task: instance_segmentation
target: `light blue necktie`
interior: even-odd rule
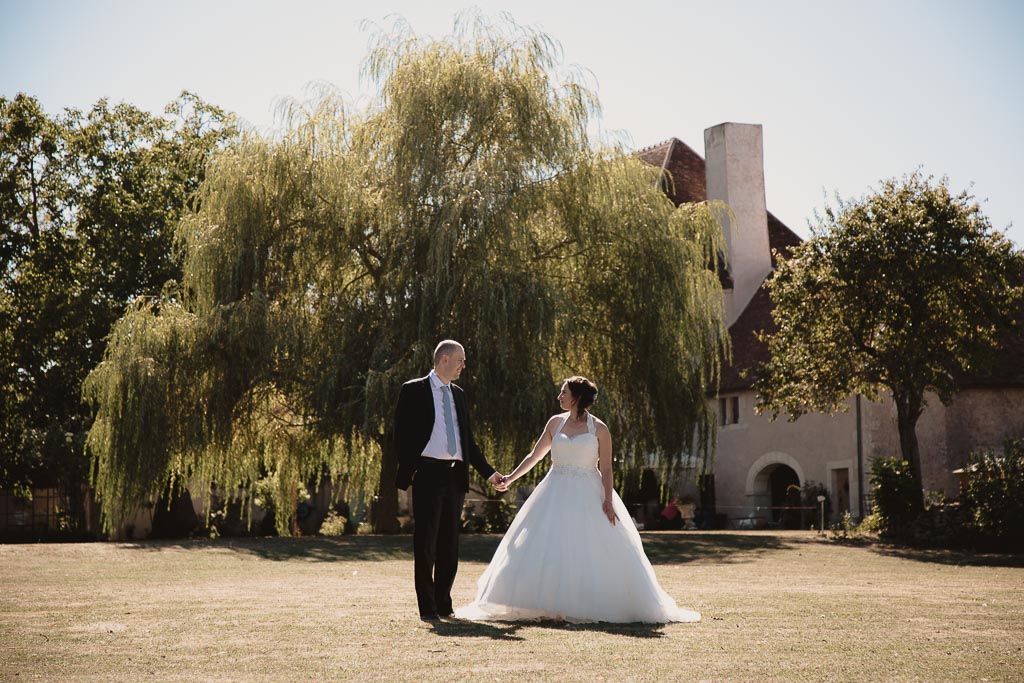
[[[447,445],[449,455],[455,456],[457,452],[457,440],[452,410],[452,401],[451,390],[448,385],[442,385],[443,402],[443,410],[447,435]]]

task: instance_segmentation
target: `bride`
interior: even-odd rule
[[[663,591],[644,552],[641,539],[619,496],[613,491],[611,435],[606,425],[587,411],[597,397],[597,385],[578,375],[565,381],[557,398],[564,413],[551,417],[531,453],[503,481],[509,484],[527,473],[551,450],[552,467],[521,508],[479,581],[476,601],[455,611],[455,617],[473,620],[506,620],[551,619],[578,622],[598,621],[621,623],[635,622],[662,623],[674,621],[699,622],[701,614],[678,607],[672,598]]]

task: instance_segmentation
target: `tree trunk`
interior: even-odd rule
[[[289,509],[289,523],[290,533],[292,537],[298,537],[301,533],[298,524],[297,511],[298,513],[298,481],[293,481],[290,487],[289,502],[288,511]]]
[[[398,533],[400,526],[398,520],[398,491],[395,485],[395,481],[397,473],[397,450],[393,439],[385,437],[381,444],[381,469],[378,493],[373,508],[373,528],[375,533],[388,534]]]
[[[923,397],[908,392],[893,394],[897,407],[897,413],[898,429],[902,456],[910,465],[911,472],[916,484],[914,490],[912,504],[915,511],[919,513],[924,511],[923,483],[920,454],[916,431],[916,424],[922,412],[923,406]]]

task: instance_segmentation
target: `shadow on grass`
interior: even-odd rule
[[[412,559],[412,536],[398,535],[397,536],[285,537],[199,539],[139,541],[119,544],[121,547],[149,551],[169,549],[229,551],[275,561],[305,560],[311,561],[382,561]]]
[[[240,538],[161,540],[119,543],[120,547],[151,551],[174,549],[229,551],[275,561],[375,561],[412,560],[412,538],[408,535],[390,536],[294,537]],[[643,542],[646,553],[652,564],[674,564],[698,562],[751,562],[765,553],[793,548],[810,541],[798,535],[790,535],[738,532],[680,532],[643,533]],[[462,534],[460,545],[460,559],[464,562],[489,562],[502,537],[495,535]]]
[[[781,534],[726,531],[718,532],[678,532],[650,532],[642,534],[644,549],[652,564],[673,564],[699,562],[726,563],[751,562],[770,552],[792,549],[809,542],[816,542],[813,537],[806,534]]]
[[[526,639],[517,632],[524,628],[541,628],[572,632],[597,632],[645,639],[666,637],[663,631],[664,625],[639,623],[617,624],[600,622],[579,624],[556,621],[492,622],[480,622],[457,620],[448,620],[431,623],[431,629],[438,635],[450,637],[475,638],[487,638],[506,641],[521,641]]]
[[[1024,567],[1024,554],[998,553],[977,553],[968,551],[905,547],[878,543],[871,546],[872,551],[887,556],[914,561],[957,566],[976,566],[1009,567],[1015,568]]]

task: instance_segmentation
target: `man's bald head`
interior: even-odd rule
[[[459,342],[449,339],[440,342],[436,347],[433,354],[433,362],[436,366],[440,361],[442,356],[451,355],[457,350],[462,350],[464,354],[464,348]]]
[[[433,355],[434,369],[436,374],[446,383],[458,378],[465,365],[465,351],[462,345],[458,342],[450,339],[446,339],[438,344]]]

